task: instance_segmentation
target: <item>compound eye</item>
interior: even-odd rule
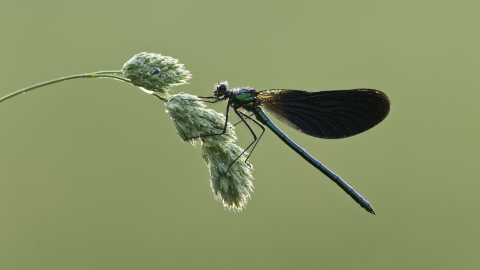
[[[223,93],[225,93],[227,89],[227,86],[224,84],[220,84],[217,89],[218,89],[218,92]]]
[[[215,96],[221,96],[225,95],[228,90],[228,84],[225,80],[225,82],[218,82],[216,85],[216,87],[213,93],[214,93]]]

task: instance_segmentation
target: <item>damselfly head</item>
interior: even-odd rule
[[[226,93],[228,90],[228,82],[226,81],[222,82],[217,82],[215,86],[215,90],[213,92],[215,97],[223,97]]]

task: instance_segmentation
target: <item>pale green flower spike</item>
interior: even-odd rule
[[[224,207],[236,211],[241,211],[246,205],[250,196],[250,192],[253,192],[253,183],[252,168],[245,161],[244,155],[232,164],[227,173],[228,166],[243,152],[243,149],[233,143],[237,140],[232,124],[229,123],[225,134],[221,135],[190,139],[186,140],[193,145],[199,141],[201,142],[202,154],[204,160],[209,169],[210,173],[211,187],[214,194],[215,198],[223,203]],[[181,138],[185,139],[201,135],[222,133],[225,120],[224,115],[213,110],[207,109],[204,103],[196,96],[181,93],[174,95],[165,103],[167,112],[173,121]]]
[[[171,87],[179,85],[186,84],[191,77],[190,71],[184,69],[184,65],[179,63],[178,60],[169,56],[164,56],[160,54],[142,52],[136,55],[124,64],[123,71],[124,76],[129,79],[135,85],[144,89],[159,93],[165,93]]]

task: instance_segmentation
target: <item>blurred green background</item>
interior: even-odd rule
[[[228,80],[231,87],[250,86],[260,90],[275,87],[310,90],[326,90],[365,87],[380,89],[388,94],[392,103],[390,115],[379,126],[358,136],[340,140],[323,140],[307,136],[275,121],[289,136],[344,179],[371,202],[377,212],[376,217],[364,211],[326,177],[297,155],[268,130],[252,157],[256,188],[246,209],[239,213],[226,211],[213,197],[209,184],[209,174],[199,150],[180,140],[162,102],[130,85],[111,80],[81,80],[65,82],[22,95],[0,105],[0,269],[478,269],[480,265],[480,217],[478,208],[480,133],[479,124],[480,18],[478,1],[48,1],[4,1],[0,4],[0,62],[1,95],[43,81],[63,76],[109,69],[119,69],[133,55],[143,51],[160,53],[178,58],[194,74],[190,84],[172,89],[198,95],[210,95],[216,80]],[[238,127],[239,145],[246,146],[252,138],[245,127]],[[209,106],[224,113],[224,103]]]

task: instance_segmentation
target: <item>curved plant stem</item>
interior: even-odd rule
[[[161,100],[165,102],[169,101],[168,100],[168,96],[166,96],[164,97],[159,95],[155,93],[152,93],[152,95]]]
[[[118,71],[102,71],[90,73],[74,75],[70,76],[63,77],[48,81],[33,85],[16,91],[2,97],[0,97],[0,102],[4,101],[20,94],[45,86],[64,81],[73,79],[86,78],[107,78],[114,79],[126,82],[131,83],[130,81],[122,76],[122,71],[120,70]]]

